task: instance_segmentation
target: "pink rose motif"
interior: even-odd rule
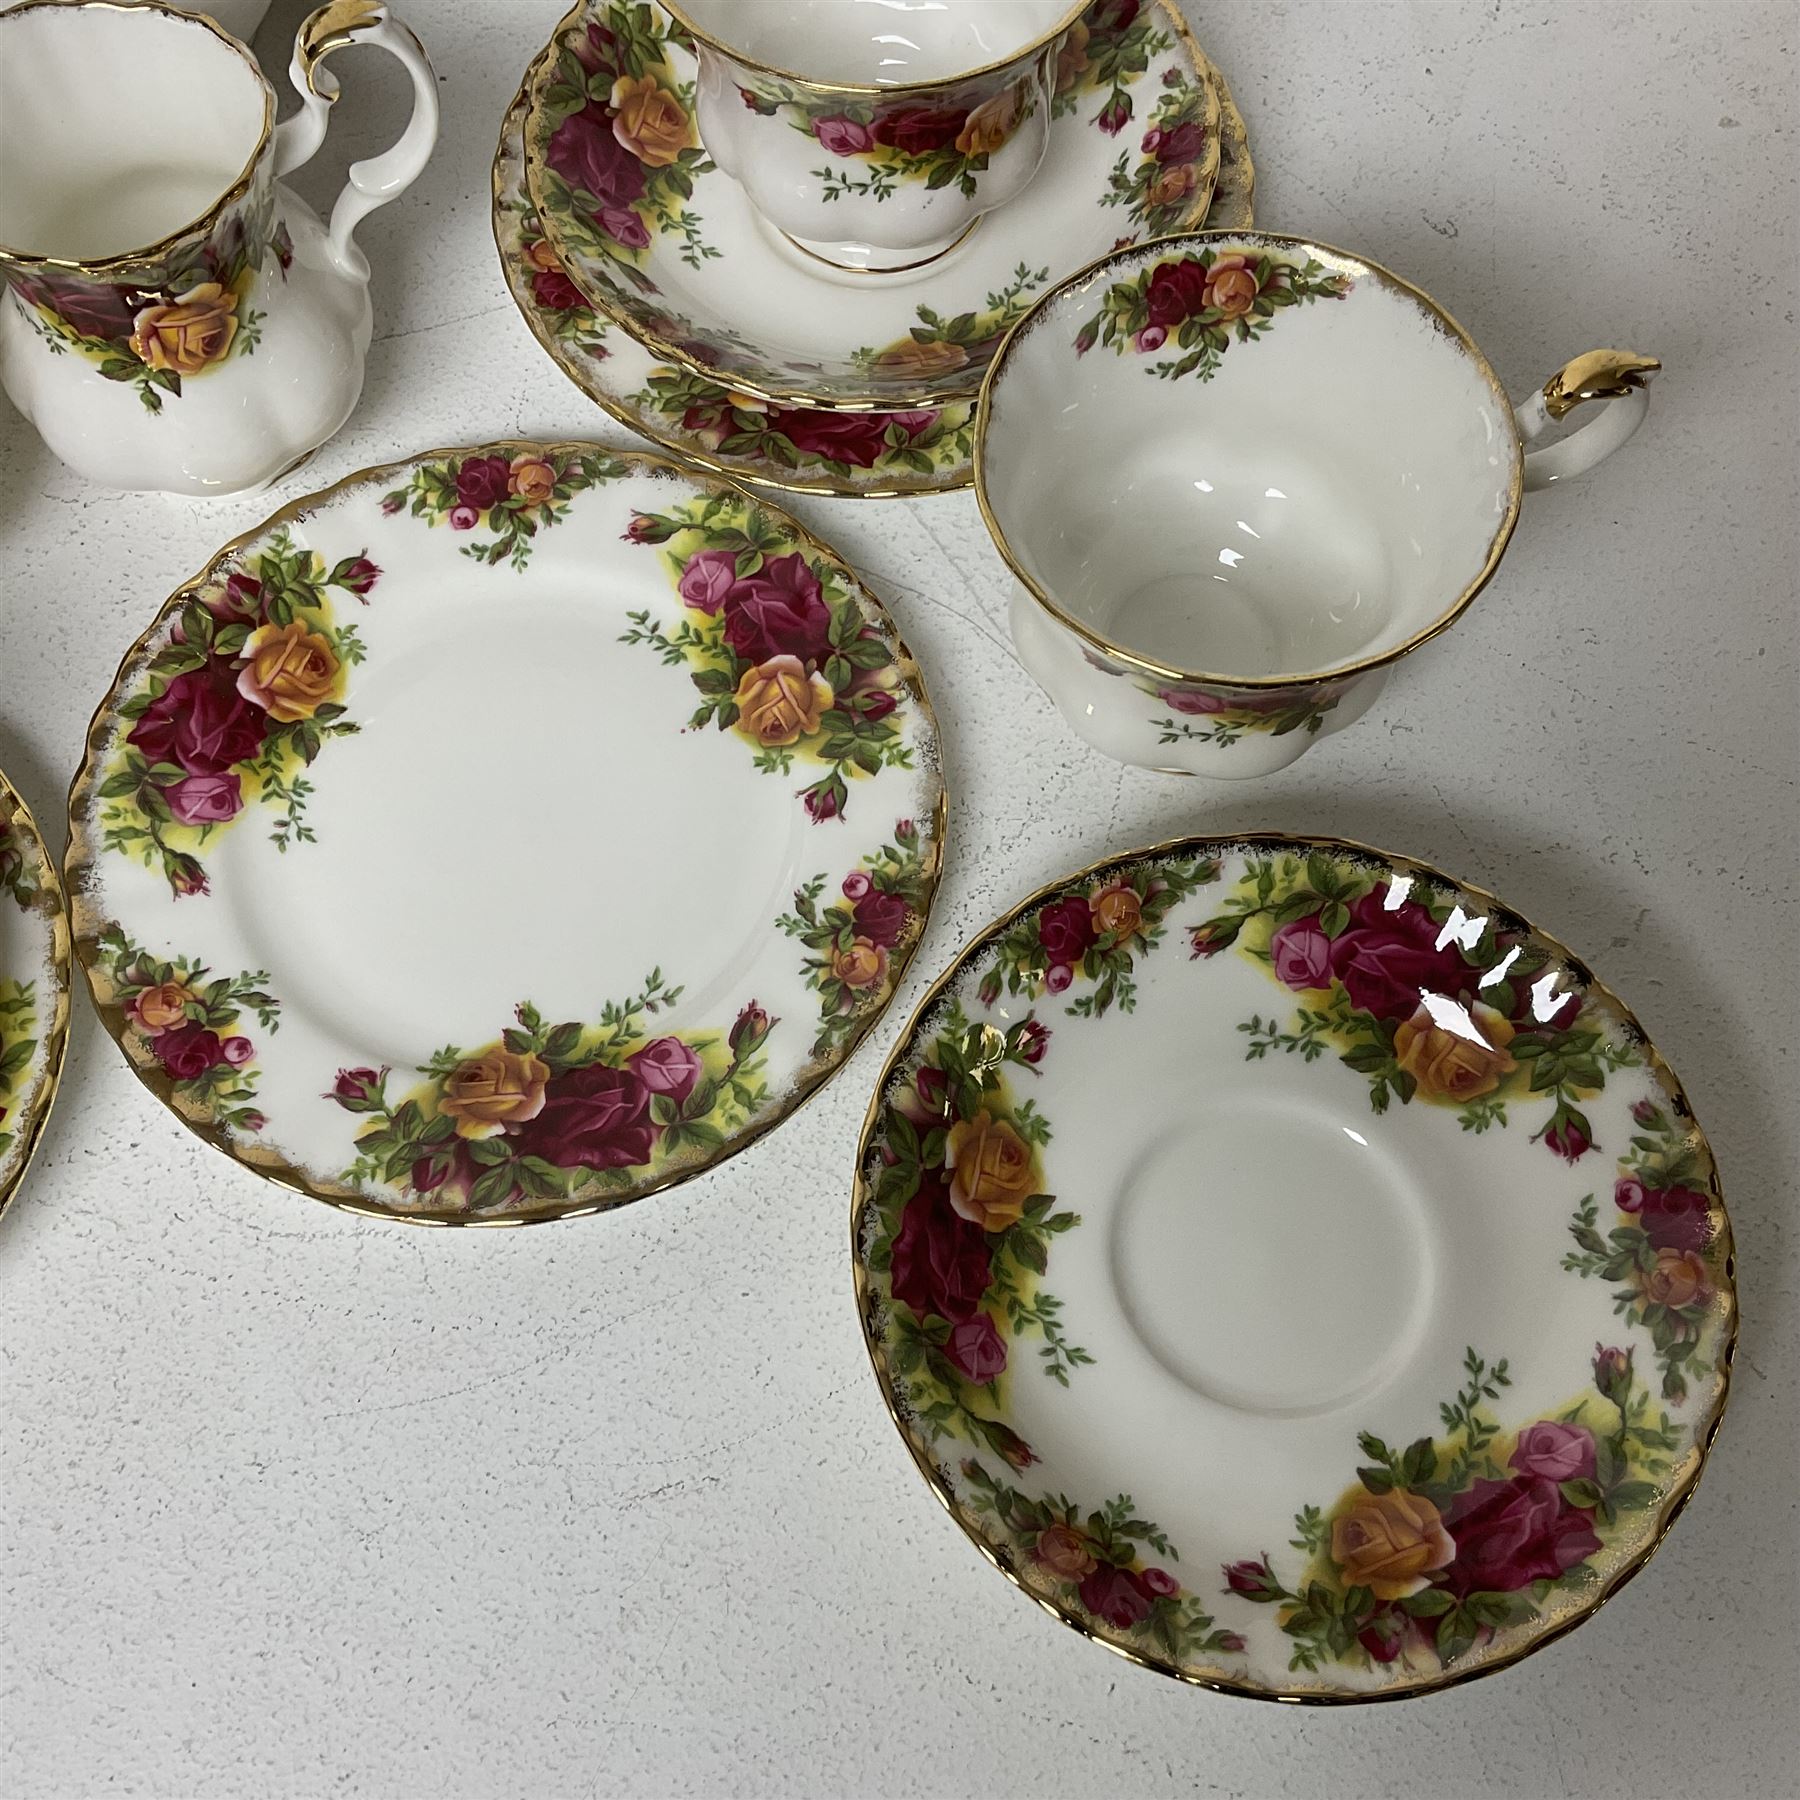
[[[872,882],[866,873],[858,871],[846,876],[841,885],[844,896],[854,902],[860,901],[872,891]]]
[[[919,1191],[906,1203],[892,1247],[890,1282],[892,1294],[921,1318],[933,1314],[955,1325],[974,1317],[991,1279],[991,1254],[984,1231],[955,1212],[940,1171],[928,1170],[922,1176]]]
[[[1151,1567],[1139,1571],[1137,1577],[1139,1584],[1151,1594],[1160,1597],[1172,1596],[1180,1591],[1180,1583],[1164,1569]]]
[[[1116,1629],[1127,1630],[1140,1623],[1150,1610],[1151,1598],[1129,1572],[1109,1564],[1102,1564],[1082,1579],[1078,1589],[1080,1600],[1086,1610]]]
[[[940,416],[938,409],[918,409],[895,412],[883,415],[890,422],[898,425],[911,437],[916,437],[932,427]]]
[[[207,775],[190,775],[164,789],[163,794],[176,821],[182,824],[193,826],[224,822],[235,816],[242,806],[240,778],[235,772]]]
[[[480,511],[473,506],[460,503],[452,507],[448,517],[452,530],[463,531],[474,529],[480,522]]]
[[[851,156],[862,154],[873,148],[876,140],[869,126],[843,115],[832,115],[812,120],[812,133],[830,155]]]
[[[1073,969],[1067,963],[1053,963],[1046,969],[1045,982],[1047,991],[1053,994],[1059,994],[1064,991],[1071,985],[1073,978]]]
[[[1331,941],[1325,934],[1315,917],[1292,921],[1275,932],[1270,945],[1276,976],[1288,987],[1299,990],[1329,987],[1332,977]]]
[[[952,1326],[944,1347],[944,1356],[969,1380],[981,1384],[994,1380],[1007,1366],[1007,1347],[987,1312],[977,1312],[974,1316]]]
[[[699,552],[690,559],[678,583],[678,589],[685,604],[708,615],[717,614],[736,582],[736,552],[716,549]]]
[[[225,1063],[233,1067],[240,1067],[251,1061],[255,1054],[252,1040],[243,1035],[234,1035],[222,1039],[220,1046],[220,1053]]]
[[[1092,911],[1085,896],[1071,895],[1047,905],[1040,913],[1038,921],[1039,941],[1053,965],[1071,966],[1080,961],[1094,941]]]
[[[1559,1482],[1594,1478],[1596,1463],[1595,1443],[1591,1432],[1579,1425],[1543,1421],[1521,1431],[1508,1465],[1519,1474]]]
[[[702,1073],[701,1059],[693,1049],[679,1038],[668,1036],[648,1042],[629,1059],[629,1066],[651,1093],[666,1095],[678,1104],[685,1102]]]
[[[615,138],[610,110],[592,101],[557,127],[546,146],[545,162],[571,186],[592,195],[602,208],[626,207],[641,197],[645,184],[644,166]]]
[[[173,763],[193,775],[221,775],[237,763],[251,760],[260,752],[268,719],[264,710],[240,695],[230,668],[214,660],[205,667],[178,675],[132,726],[127,739],[153,762]]]
[[[738,580],[724,602],[724,638],[741,658],[758,664],[780,655],[793,655],[808,663],[823,660],[829,649],[830,612],[822,597],[819,580],[799,552],[766,560],[760,569]]]
[[[1197,687],[1170,687],[1158,689],[1158,698],[1177,712],[1192,716],[1216,714],[1233,709],[1234,703],[1231,698],[1209,689]],[[1139,333],[1140,339],[1148,333]]]
[[[623,1168],[650,1162],[659,1131],[649,1116],[651,1091],[637,1071],[597,1063],[553,1075],[546,1088],[543,1108],[512,1138],[520,1155],[536,1155],[558,1167]]]
[[[626,207],[604,207],[597,216],[597,222],[606,235],[626,249],[644,249],[650,244],[650,234],[638,212]]]
[[[1151,353],[1161,348],[1167,339],[1167,331],[1163,326],[1153,324],[1139,331],[1133,340],[1135,349],[1141,353]]]
[[[1540,1579],[1555,1580],[1597,1552],[1602,1544],[1593,1529],[1591,1510],[1569,1506],[1555,1481],[1523,1474],[1506,1481],[1479,1479],[1453,1501],[1444,1515],[1444,1524],[1456,1546],[1456,1556],[1439,1582],[1444,1588],[1462,1598],[1473,1592],[1514,1592]]]

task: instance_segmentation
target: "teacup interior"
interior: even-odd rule
[[[773,66],[819,81],[874,85],[895,85],[949,77],[999,61],[1048,33],[1070,10],[1070,0],[681,0],[692,22],[725,44]]]
[[[1187,673],[1262,677],[1324,673],[1398,646],[1438,620],[1483,573],[1515,514],[1519,445],[1510,410],[1482,360],[1421,297],[1357,260],[1260,234],[1159,245],[1116,260],[1025,322],[996,377],[982,458],[988,504],[1015,558],[1063,611],[1111,643]],[[1235,282],[1193,273],[1166,288],[1155,318],[1195,305],[1194,341],[1107,296],[1120,283],[1146,295],[1159,263],[1236,254],[1246,270]],[[1246,338],[1220,316],[1257,285],[1260,267],[1315,262],[1298,298],[1245,315],[1255,335]],[[1224,349],[1180,375],[1208,318],[1224,325]],[[1110,312],[1123,328],[1078,353],[1076,339]]]
[[[111,257],[155,244],[203,216],[250,163],[264,132],[267,88],[246,58],[205,24],[156,12],[102,7],[30,7],[0,18],[0,245],[28,254],[75,260]]]

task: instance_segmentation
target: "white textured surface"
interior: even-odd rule
[[[1738,1231],[1744,1330],[1735,1401],[1707,1480],[1654,1567],[1588,1626],[1509,1673],[1402,1707],[1311,1713],[1219,1700],[1125,1666],[1047,1620],[981,1563],[925,1492],[880,1408],[849,1302],[846,1175],[867,1089],[901,1014],[797,1121],[718,1173],[615,1216],[517,1233],[438,1233],[358,1221],[268,1187],[185,1135],[138,1086],[84,1009],[39,1163],[0,1227],[0,1782],[5,1794],[492,1796],[748,1794],[1725,1796],[1793,1793],[1796,1569],[1796,914],[1794,18],[1791,6],[1224,5],[1196,18],[1251,122],[1262,221],[1366,251],[1422,283],[1466,324],[1519,392],[1575,351],[1619,341],[1667,360],[1646,431],[1580,487],[1535,499],[1497,582],[1450,638],[1409,661],[1372,718],[1248,790],[1127,773],[1076,745],[1016,668],[1004,640],[1002,579],[971,500],[797,504],[888,596],[935,688],[955,791],[948,880],[908,1001],[969,932],[1020,891],[1103,852],[1185,829],[1334,830],[1414,853],[1491,887],[1588,957],[1632,1002],[1682,1075],[1713,1138]],[[359,414],[282,498],[399,451],[506,431],[618,435],[538,353],[502,291],[487,237],[487,165],[500,112],[553,7],[413,0],[444,81],[446,141],[419,189],[364,228],[377,268],[377,338]],[[60,800],[93,701],[161,597],[264,509],[104,497],[65,473],[11,414],[0,418],[0,760],[61,839]],[[398,72],[363,54],[349,59],[337,157],[374,147],[402,92]],[[304,7],[278,0],[258,42],[270,64]],[[329,198],[331,151],[302,186]]]

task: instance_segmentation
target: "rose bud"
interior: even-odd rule
[[[1222,1566],[1228,1591],[1244,1598],[1261,1603],[1273,1601],[1281,1597],[1284,1590],[1274,1576],[1266,1556],[1258,1561],[1244,1560]]]
[[[741,1062],[764,1043],[777,1020],[773,1019],[760,1005],[752,1001],[742,1009],[728,1036],[728,1044],[735,1061]]]
[[[1661,1110],[1651,1101],[1646,1099],[1635,1102],[1631,1110],[1635,1122],[1642,1127],[1653,1128],[1660,1126],[1663,1121]]]
[[[1576,1162],[1593,1147],[1590,1125],[1585,1116],[1575,1109],[1559,1106],[1542,1136],[1547,1148],[1570,1163]]]
[[[1241,928],[1242,920],[1222,917],[1213,919],[1190,929],[1191,958],[1211,957],[1234,944]]]
[[[1041,1062],[1051,1037],[1051,1030],[1031,1016],[1018,1029],[1017,1047],[1019,1056],[1029,1065],[1035,1066]]]
[[[679,528],[675,523],[650,514],[639,514],[634,516],[623,535],[624,541],[640,544],[658,544],[668,541]]]
[[[909,844],[915,840],[917,835],[917,829],[914,821],[909,818],[897,821],[894,832],[895,842],[902,844]]]
[[[1228,1653],[1242,1653],[1246,1647],[1246,1640],[1241,1634],[1234,1632],[1224,1632],[1219,1635],[1217,1642],[1220,1649]]]
[[[198,860],[182,852],[165,856],[165,869],[173,891],[178,896],[206,894],[210,891],[207,878]]]
[[[854,902],[860,900],[872,891],[872,882],[866,873],[859,871],[846,876],[842,883],[842,891],[845,897]]]
[[[1594,1366],[1595,1385],[1601,1394],[1616,1405],[1623,1405],[1629,1396],[1633,1378],[1634,1352],[1615,1347],[1605,1347],[1596,1343]]]
[[[366,597],[383,571],[365,556],[343,559],[334,569],[329,579],[331,584],[341,586],[361,597]]]
[[[382,1110],[385,1106],[383,1087],[389,1070],[385,1067],[379,1070],[362,1067],[353,1069],[340,1069],[329,1097],[347,1110],[358,1112]]]

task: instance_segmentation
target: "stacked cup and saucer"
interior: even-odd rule
[[[1169,0],[983,0],[949,9],[789,0],[633,5],[624,0],[581,0],[528,71],[503,131],[495,166],[495,231],[513,295],[540,340],[575,382],[625,423],[706,466],[783,489],[852,495],[947,491],[970,483],[975,394],[1001,339],[1055,279],[1141,239],[1202,227],[1248,227],[1252,173],[1241,116]]]

